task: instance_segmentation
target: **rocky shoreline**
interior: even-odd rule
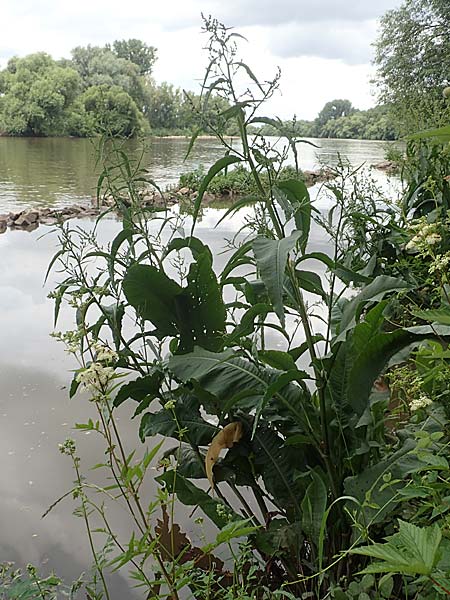
[[[90,205],[76,204],[56,209],[35,207],[25,209],[21,211],[0,214],[0,234],[5,232],[9,229],[14,230],[33,231],[41,225],[55,225],[73,218],[98,217],[102,213],[109,211],[114,207],[116,200],[111,196],[105,196],[98,202],[96,198],[92,200]],[[192,202],[197,196],[197,192],[187,187],[166,190],[163,196],[156,190],[144,190],[139,199],[140,206],[144,208],[163,207]],[[317,171],[303,171],[304,181],[308,187],[333,179],[336,175],[329,169],[321,169]],[[210,205],[216,202],[226,201],[231,203],[240,197],[231,190],[228,194],[217,195],[206,192],[203,198],[203,205]],[[128,198],[121,198],[122,202],[126,205],[130,205]]]

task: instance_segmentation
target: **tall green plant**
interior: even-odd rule
[[[390,398],[380,379],[386,369],[402,361],[420,341],[436,338],[443,344],[450,332],[446,325],[400,326],[388,319],[396,302],[414,292],[414,283],[402,277],[384,274],[378,253],[383,244],[366,238],[385,222],[376,199],[368,209],[350,170],[344,178],[327,187],[335,201],[325,220],[312,203],[307,188],[300,180],[279,177],[289,155],[299,171],[298,138],[288,136],[283,147],[270,145],[264,137],[249,135],[249,126],[268,122],[284,133],[281,121],[261,115],[261,106],[276,91],[279,76],[261,83],[250,68],[238,58],[237,34],[212,19],[205,20],[210,60],[203,84],[204,109],[215,92],[231,104],[210,127],[224,146],[224,155],[205,173],[191,208],[190,221],[183,223],[178,213],[141,207],[141,197],[153,183],[143,165],[132,163],[119,147],[112,148],[115,159],[100,177],[98,192],[113,194],[123,227],[106,250],[98,246],[95,236],[66,227],[61,230],[61,249],[56,258],[66,275],[56,292],[56,315],[64,297],[77,309],[77,331],[61,336],[75,348],[81,362],[70,391],[73,395],[81,385],[89,389],[100,413],[99,425],[86,424],[105,437],[116,490],[141,528],[138,546],[133,536],[126,549],[115,538],[118,566],[139,556],[140,580],[148,591],[164,581],[155,596],[175,597],[188,588],[195,598],[215,597],[201,589],[195,576],[204,558],[216,584],[223,588],[227,575],[209,554],[210,544],[195,553],[188,542],[170,553],[150,520],[155,505],[144,506],[138,492],[145,469],[123,453],[113,414],[123,402],[134,400],[142,442],[160,435],[176,444],[165,452],[162,473],[158,476],[160,503],[172,506],[175,499],[187,506],[198,506],[219,529],[224,541],[247,534],[253,553],[241,568],[243,579],[254,584],[253,597],[295,596],[325,598],[351,573],[364,568],[366,559],[350,552],[360,544],[384,535],[405,508],[402,487],[429,467],[430,456],[447,452],[446,440],[437,439],[425,458],[417,449],[421,443],[415,429],[433,430],[433,415],[425,405],[407,433],[390,429],[385,415]],[[231,206],[223,218],[251,205],[254,215],[235,238],[225,266],[217,273],[211,250],[195,233],[204,194],[218,173],[244,165],[253,177],[255,193]],[[213,467],[214,489],[206,491],[208,447],[219,445],[230,449]],[[311,227],[321,227],[322,236],[331,235],[330,253],[311,251]],[[241,146],[232,145],[223,133],[231,124],[239,131]],[[240,422],[238,439],[223,440],[226,424]],[[398,597],[406,597],[406,588],[399,579],[394,588]],[[349,240],[360,234],[360,251],[352,251]],[[175,524],[163,531],[174,540]],[[261,586],[248,576],[258,571]],[[390,224],[396,217],[386,212]]]

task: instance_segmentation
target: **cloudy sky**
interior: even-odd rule
[[[138,38],[158,48],[158,61],[153,75],[158,82],[166,81],[188,89],[197,89],[207,59],[202,47],[206,41],[201,32],[201,13],[213,15],[245,36],[250,41],[241,43],[240,53],[260,79],[269,79],[279,65],[282,71],[281,94],[271,101],[270,110],[284,118],[297,114],[299,118],[314,118],[325,102],[334,98],[349,98],[358,108],[367,108],[375,104],[370,85],[373,68],[370,64],[373,56],[372,43],[376,36],[378,18],[387,10],[399,5],[402,0],[225,0],[91,0],[0,0],[0,21],[2,28],[0,39],[0,65],[4,65],[9,57],[44,50],[56,58],[70,57],[70,50],[77,45],[100,45],[118,39]]]

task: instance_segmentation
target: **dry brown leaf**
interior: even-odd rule
[[[214,489],[213,468],[219,457],[221,450],[231,448],[235,443],[239,442],[243,434],[241,422],[232,422],[224,427],[213,439],[208,449],[205,461],[206,473],[208,479],[212,490]]]

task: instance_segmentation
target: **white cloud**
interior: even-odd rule
[[[370,96],[369,81],[372,71],[370,65],[377,18],[386,10],[399,4],[401,0],[360,0],[356,3],[345,0],[231,0],[225,3],[214,0],[171,0],[167,2],[130,0],[124,5],[122,0],[79,0],[75,2],[62,2],[58,0],[2,0],[0,7],[2,34],[0,41],[0,63],[4,65],[8,57],[44,50],[57,58],[70,56],[70,50],[77,45],[102,45],[114,40],[135,37],[157,47],[159,59],[154,72],[157,81],[165,80],[185,88],[194,88],[202,76],[206,58],[202,50],[205,40],[201,33],[201,12],[215,16],[231,26],[236,26],[251,42],[242,49],[243,55],[263,78],[269,78],[277,65],[281,65],[283,98],[271,102],[284,117],[296,112],[299,117],[314,117],[326,101],[338,96],[347,97],[360,108],[373,104]]]

